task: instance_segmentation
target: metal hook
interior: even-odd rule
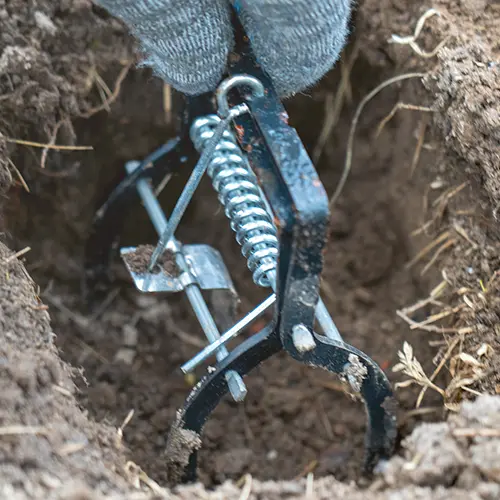
[[[223,118],[227,117],[230,113],[230,107],[228,101],[228,94],[230,90],[238,86],[246,86],[250,87],[253,97],[263,97],[265,92],[264,85],[257,78],[244,74],[236,75],[225,80],[220,84],[216,92],[217,106],[219,115]]]

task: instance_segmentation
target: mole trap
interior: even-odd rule
[[[295,360],[311,366],[324,369],[341,377],[364,402],[368,419],[364,471],[369,474],[379,461],[391,455],[396,437],[395,403],[389,382],[380,367],[364,353],[344,342],[319,295],[319,288],[330,213],[328,199],[316,171],[296,131],[288,125],[287,114],[268,78],[255,61],[246,37],[241,35],[237,45],[238,51],[231,57],[226,78],[214,93],[191,97],[175,94],[174,108],[180,123],[178,136],[141,161],[126,164],[127,174],[97,213],[86,249],[85,287],[94,299],[109,283],[109,265],[116,251],[116,241],[129,210],[141,201],[159,236],[156,246],[127,247],[118,249],[137,289],[144,293],[185,293],[208,341],[207,346],[179,368],[186,374],[213,357],[217,361],[187,397],[170,434],[169,443],[173,442],[172,435],[201,436],[204,423],[226,393],[240,403],[247,394],[244,378],[258,365],[284,349]],[[245,258],[255,285],[270,289],[270,296],[225,332],[220,332],[201,291],[224,290],[235,293],[231,278],[219,252],[208,245],[184,245],[175,238],[175,231],[204,174],[209,176]],[[166,175],[188,168],[190,176],[168,220],[155,196],[154,189]],[[176,474],[182,481],[196,480],[196,451],[199,441],[175,464],[170,463],[167,449],[166,467],[176,468]],[[229,353],[226,344],[268,310],[273,312],[272,320],[260,331],[251,336]],[[313,331],[316,321],[321,332]]]

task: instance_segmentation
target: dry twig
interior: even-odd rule
[[[111,104],[117,99],[119,95],[121,90],[121,86],[134,62],[129,62],[122,68],[117,78],[115,83],[114,88],[111,94],[101,105],[91,108],[87,111],[80,114],[81,117],[85,118],[89,118],[95,114],[101,111],[108,109]]]
[[[31,247],[25,247],[25,248],[4,259],[0,262],[0,264],[6,264],[11,262],[16,259],[17,259],[22,256],[29,252],[31,249]]]
[[[401,102],[396,103],[390,112],[382,119],[377,128],[375,134],[376,139],[387,124],[395,115],[399,110],[407,110],[424,112],[428,112],[430,113],[435,111],[432,108],[424,106],[415,105]]]
[[[7,160],[11,167],[13,169],[17,176],[21,184],[26,191],[26,192],[30,193],[30,190],[24,178],[16,166],[13,162],[8,156]]]
[[[123,422],[119,428],[117,430],[117,447],[119,447],[122,441],[123,437],[123,432],[125,428],[130,422],[133,417],[134,413],[134,409],[131,409],[125,418]]]
[[[252,488],[253,479],[251,475],[252,474],[246,474],[245,477],[245,482],[240,496],[238,500],[247,500],[250,496]]]
[[[38,426],[13,425],[12,425],[0,427],[0,436],[19,435],[29,435],[27,434],[36,435],[45,435],[48,433],[48,429],[46,427]]]
[[[427,119],[423,118],[420,122],[419,129],[418,138],[417,142],[412,159],[410,170],[410,179],[414,175],[417,165],[418,165],[422,149],[424,144],[425,134],[427,126]]]
[[[27,140],[16,139],[3,136],[0,136],[0,139],[5,141],[5,142],[32,147],[64,151],[84,151],[93,150],[93,146],[80,146],[60,145],[45,143],[36,142]]]
[[[436,238],[430,243],[417,253],[418,254],[405,265],[406,269],[410,269],[412,267],[422,259],[428,253],[436,246],[448,239],[450,235],[450,231],[445,231]]]

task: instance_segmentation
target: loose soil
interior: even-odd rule
[[[365,429],[365,411],[328,374],[313,371],[280,354],[256,369],[245,381],[249,392],[243,405],[225,398],[203,430],[199,469],[201,484],[178,489],[177,498],[239,498],[251,487],[248,498],[295,498],[312,491],[311,498],[364,498],[368,487],[373,498],[498,498],[499,398],[487,395],[468,403],[477,393],[496,394],[500,385],[498,330],[500,304],[497,298],[500,110],[499,65],[500,7],[495,1],[435,0],[432,5],[442,13],[427,20],[417,43],[428,52],[446,39],[436,57],[418,57],[409,45],[387,43],[392,34],[409,36],[425,9],[409,0],[364,0],[357,7],[352,38],[341,63],[316,88],[287,102],[292,120],[313,155],[324,119],[338,117],[317,164],[325,188],[332,193],[340,177],[354,111],[366,94],[385,79],[410,71],[427,73],[422,84],[415,78],[385,89],[364,108],[355,134],[352,173],[333,212],[322,286],[323,297],[346,341],[369,354],[395,382],[409,378],[392,372],[403,346],[413,368],[417,359],[428,376],[441,366],[418,411],[413,410],[420,386],[397,390],[402,441],[396,457],[381,466],[374,483],[359,477]],[[94,213],[122,172],[125,161],[143,157],[174,133],[163,105],[163,85],[146,70],[133,69],[134,47],[123,26],[86,0],[0,1],[0,185],[3,193],[2,228],[8,248],[32,247],[22,265],[5,246],[0,247],[0,300],[3,341],[0,353],[0,441],[2,498],[146,498],[166,485],[169,457],[165,455],[169,431],[194,379],[182,377],[178,367],[206,343],[183,296],[142,295],[135,290],[120,258],[113,265],[114,282],[101,306],[88,312],[80,296],[84,246]],[[266,294],[252,285],[243,257],[209,183],[204,182],[177,233],[184,243],[205,242],[221,250],[241,298],[240,316]],[[157,238],[140,204],[128,216],[120,242],[124,245],[151,245]],[[11,139],[70,145],[92,145],[93,151],[56,151],[16,144]],[[170,211],[187,173],[174,177],[159,197],[163,206]],[[375,130],[397,102],[429,107],[431,111],[399,110],[375,139]],[[338,88],[343,89],[343,105],[338,107]],[[195,447],[200,446],[194,436],[184,436]],[[425,307],[407,308],[420,300]]]
[[[139,245],[134,252],[130,252],[124,255],[123,257],[131,271],[137,273],[143,273],[147,272],[150,260],[153,254],[155,247],[152,245]],[[179,276],[179,270],[175,262],[175,256],[170,250],[166,249],[159,258],[157,264],[153,270],[153,272],[158,272],[163,271],[167,274],[173,277]]]

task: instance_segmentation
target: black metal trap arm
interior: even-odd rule
[[[269,78],[255,60],[247,39],[237,23],[237,53],[230,58],[229,75],[248,74],[260,80],[265,89],[264,96],[247,99],[244,90],[235,91],[232,95],[233,105],[244,100],[251,112],[235,119],[234,127],[238,141],[247,154],[249,162],[273,210],[280,243],[277,276],[277,309],[280,313],[280,332],[284,345],[288,346],[293,325],[302,324],[312,332],[314,324],[315,310],[319,297],[319,286],[323,263],[323,251],[326,245],[329,216],[328,198],[315,169],[295,129],[288,125],[288,115],[273,87]]]
[[[233,92],[232,105],[245,100],[251,113],[236,118],[234,128],[240,145],[246,150],[249,162],[274,212],[280,242],[277,274],[277,300],[274,322],[241,344],[226,358],[218,363],[214,372],[206,376],[189,396],[178,417],[177,426],[200,434],[205,422],[227,391],[224,375],[228,370],[233,370],[244,376],[256,366],[284,348],[294,358],[301,362],[348,378],[350,367],[358,367],[357,388],[364,401],[368,418],[364,471],[369,473],[380,458],[388,458],[392,452],[396,434],[396,420],[394,414],[394,401],[388,380],[378,366],[365,354],[349,345],[314,334],[316,348],[304,353],[297,352],[292,339],[293,326],[300,324],[313,331],[316,304],[319,297],[319,279],[322,269],[323,251],[326,244],[329,213],[326,194],[310,159],[295,130],[288,126],[286,113],[267,77],[255,62],[248,47],[240,47],[239,55],[233,57],[229,75],[248,74],[258,78],[265,86],[265,97],[246,100],[244,92]],[[184,480],[193,482],[196,477],[196,452],[192,451]]]
[[[275,323],[271,323],[265,327],[258,333],[248,339],[232,350],[228,356],[218,363],[215,371],[205,376],[187,398],[184,406],[177,416],[176,427],[193,431],[201,436],[203,427],[213,411],[228,392],[228,388],[225,375],[229,370],[235,371],[242,376],[246,375],[263,362],[283,349]],[[184,470],[183,482],[195,482],[197,477],[197,454],[196,450],[191,450],[188,466]],[[168,445],[167,444],[166,456],[168,461],[170,457]]]

